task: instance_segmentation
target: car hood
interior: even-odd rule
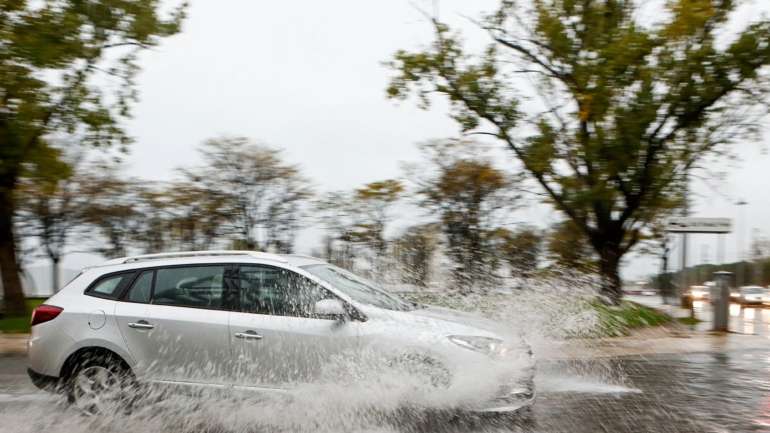
[[[405,327],[413,330],[418,329],[435,334],[448,335],[472,335],[506,339],[499,331],[499,326],[495,326],[494,322],[470,313],[462,312],[446,308],[431,306],[427,306],[409,311],[393,311],[370,307],[364,309],[364,313],[377,320],[396,322]]]
[[[447,308],[434,306],[424,306],[426,307],[414,310],[409,313],[415,316],[422,317],[469,326],[491,332],[496,334],[499,330],[499,326],[495,326],[495,322],[472,313],[458,311]]]

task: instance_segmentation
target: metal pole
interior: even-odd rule
[[[712,294],[713,314],[713,330],[719,332],[727,332],[729,323],[730,281],[733,273],[725,271],[718,271],[714,273],[714,278],[716,282],[716,287]]]
[[[663,249],[661,267],[661,271],[658,280],[658,289],[664,304],[669,305],[671,304],[671,289],[669,281],[668,271],[669,249],[669,242],[668,235],[664,233],[663,244]]]
[[[740,224],[736,227],[737,241],[737,274],[736,283],[737,287],[745,285],[744,253],[743,251],[744,247],[743,245],[745,228],[742,226],[745,225],[745,208],[748,202],[742,199],[736,202],[736,204],[739,208]]]
[[[680,299],[684,299],[684,295],[688,289],[686,272],[687,262],[687,251],[688,237],[687,233],[682,233],[681,269],[681,274],[680,276],[681,280],[679,293]],[[689,217],[689,177],[687,172],[685,172],[684,185],[684,199],[682,213],[683,217]],[[692,311],[692,302],[690,302],[690,307]]]
[[[685,294],[688,288],[687,281],[687,247],[688,235],[683,232],[681,240],[681,263],[680,288],[679,293],[681,298],[683,294]]]

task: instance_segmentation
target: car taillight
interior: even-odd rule
[[[32,326],[52,320],[58,316],[63,310],[62,308],[43,304],[34,309],[32,314],[31,321],[31,326]]]

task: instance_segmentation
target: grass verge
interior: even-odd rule
[[[694,317],[681,317],[676,319],[678,322],[684,325],[692,326],[697,325],[697,324],[702,322],[702,320],[700,320]]]
[[[0,332],[5,333],[29,333],[30,329],[30,317],[32,310],[44,302],[46,299],[38,298],[30,298],[26,300],[27,314],[23,317],[5,317],[0,319]]]
[[[598,325],[591,336],[598,337],[609,337],[629,335],[632,330],[641,328],[659,326],[672,322],[673,318],[666,314],[655,309],[651,308],[629,301],[623,301],[617,306],[608,305],[594,300],[591,305],[597,313]]]

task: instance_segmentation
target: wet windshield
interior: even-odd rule
[[[302,268],[314,275],[327,282],[337,289],[351,297],[355,301],[381,308],[397,311],[412,311],[415,307],[411,304],[403,300],[378,288],[371,282],[363,278],[335,266],[324,264],[303,266]]]

